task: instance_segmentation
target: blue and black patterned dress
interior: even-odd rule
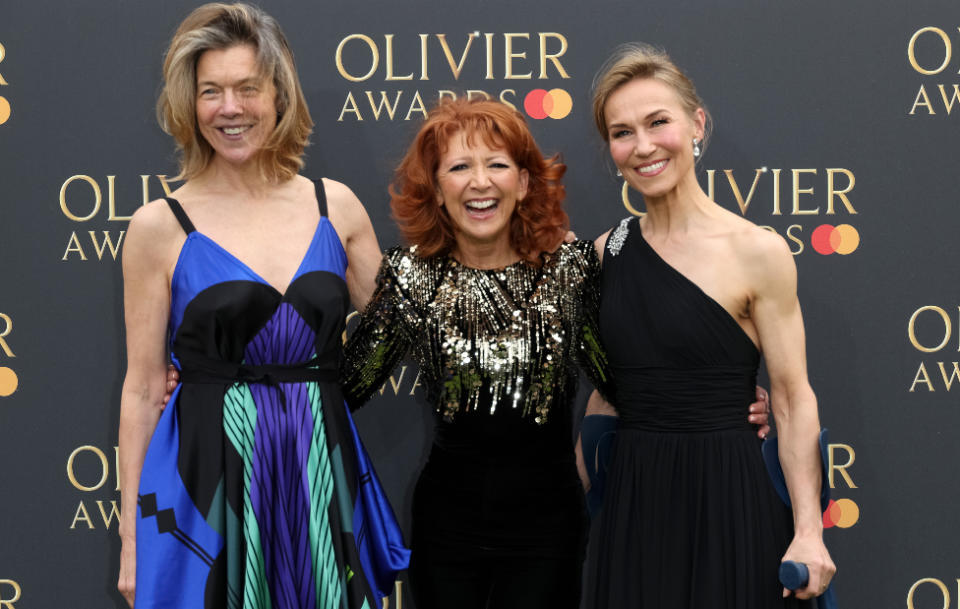
[[[286,293],[281,294],[238,259],[194,227],[177,200],[166,200],[187,234],[171,281],[170,350],[182,378],[155,430],[142,468],[137,515],[137,608],[360,609],[379,607],[409,558],[393,515],[357,435],[336,380],[342,352],[341,337],[349,302],[345,280],[346,254],[327,216],[322,181],[315,182],[321,215],[311,244]]]

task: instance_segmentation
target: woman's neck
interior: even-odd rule
[[[464,266],[477,269],[494,269],[506,267],[519,261],[520,257],[510,244],[508,240],[489,243],[465,243],[462,239],[458,239],[454,247],[451,255]]]

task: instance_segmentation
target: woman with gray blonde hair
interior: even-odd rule
[[[592,572],[587,606],[608,609],[639,607],[758,609],[809,606],[826,587],[836,569],[823,543],[820,508],[821,466],[818,445],[819,422],[816,398],[807,379],[803,323],[797,296],[796,268],[784,239],[715,204],[702,190],[694,173],[709,131],[709,117],[690,79],[662,51],[643,45],[629,45],[607,62],[595,86],[594,113],[597,126],[624,181],[645,197],[646,215],[625,220],[594,243],[602,257],[599,328],[608,355],[619,422],[599,525],[598,558]],[[780,457],[794,513],[783,505],[769,481],[753,429],[741,419],[741,404],[752,396],[761,353],[765,356],[779,436]],[[776,581],[780,559],[807,563],[809,584],[791,596]]]
[[[365,210],[347,186],[328,179],[312,181],[298,175],[312,124],[286,39],[274,19],[248,4],[207,4],[190,13],[174,34],[164,64],[164,87],[157,106],[158,119],[180,148],[182,185],[167,198],[140,207],[130,222],[123,254],[127,365],[121,398],[119,449],[122,508],[119,589],[130,605],[138,608],[378,608],[409,559],[396,522],[358,438],[337,382],[344,320],[350,303],[362,309],[372,294],[380,250]],[[166,408],[162,408],[168,351],[182,379]]]

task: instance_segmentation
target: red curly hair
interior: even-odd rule
[[[450,253],[455,244],[454,227],[445,209],[437,203],[437,172],[440,160],[453,136],[462,131],[470,141],[479,135],[488,146],[505,148],[519,169],[526,169],[529,174],[528,194],[515,208],[510,223],[510,243],[524,260],[535,265],[542,265],[541,254],[554,251],[561,243],[569,227],[569,218],[562,205],[566,192],[561,180],[566,168],[557,155],[545,160],[521,114],[504,103],[489,100],[460,98],[455,100],[445,100],[432,109],[397,169],[394,181],[390,188],[392,214],[407,242],[417,246],[421,256],[428,257]]]

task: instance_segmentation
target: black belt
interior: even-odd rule
[[[319,358],[315,357],[305,362],[290,364],[273,364],[251,365],[215,359],[204,356],[184,354],[178,358],[182,367],[180,374],[181,382],[185,384],[230,384],[235,383],[262,384],[280,389],[279,383],[320,382],[337,382],[339,371],[335,368],[317,368],[320,362]],[[280,392],[282,406],[286,411],[286,397]]]

